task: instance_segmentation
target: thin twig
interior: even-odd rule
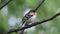
[[[0,10],[12,1],[13,0],[9,0],[9,1],[4,4],[4,5],[0,7]]]
[[[42,7],[41,6],[44,2],[46,0],[42,0],[40,4],[34,9],[36,11],[40,8],[38,7]]]
[[[60,15],[60,13],[57,13],[57,14],[48,19],[38,22],[33,23],[30,25],[20,28],[16,29],[12,29],[5,33],[6,34],[11,34],[9,33],[20,31],[31,27],[44,23],[52,20],[58,16]]]

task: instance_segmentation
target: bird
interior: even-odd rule
[[[22,27],[24,27],[30,24],[28,23],[32,23],[30,22],[35,19],[36,13],[36,11],[35,10],[31,10],[26,14],[25,15],[22,20]],[[24,30],[22,30],[20,34],[24,34]]]

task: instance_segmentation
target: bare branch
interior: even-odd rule
[[[44,2],[46,0],[42,0],[40,4],[34,9],[36,11],[40,8],[38,7],[42,7],[41,6]]]
[[[13,0],[9,0],[9,1],[4,4],[4,5],[0,7],[0,10],[12,1]]]
[[[44,23],[48,21],[50,21],[54,19],[55,18],[60,15],[60,13],[58,13],[56,14],[50,18],[42,21],[33,23],[30,25],[26,26],[22,28],[14,29],[12,29],[5,33],[6,34],[11,34],[9,33],[20,31],[31,27]]]

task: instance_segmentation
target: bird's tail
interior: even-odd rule
[[[23,26],[21,27],[24,27],[28,25],[30,23],[25,23],[21,25]],[[21,30],[20,34],[24,34],[24,30]]]
[[[20,34],[24,34],[24,30],[21,30]]]

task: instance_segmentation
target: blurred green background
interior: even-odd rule
[[[41,1],[42,0],[14,0],[11,2],[2,9],[0,11],[0,34],[2,34],[8,30],[14,28],[19,28],[17,27],[21,26],[21,20],[24,15],[25,12],[30,10],[31,9],[35,9],[37,6]],[[58,17],[51,21],[46,22],[44,23],[31,28],[25,31],[25,34],[60,34],[60,16],[58,16]],[[45,19],[49,18],[57,13],[59,13],[60,11],[60,0],[45,0],[45,1],[42,5],[37,11],[37,16],[35,20],[36,21],[41,21]],[[4,4],[10,0],[0,0],[0,7]],[[10,33],[13,34],[18,34],[16,33]]]

